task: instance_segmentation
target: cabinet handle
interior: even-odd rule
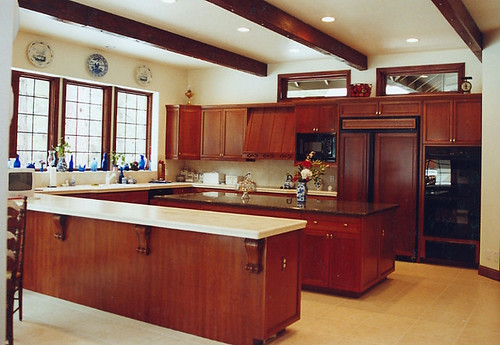
[[[386,230],[382,229],[382,237],[385,237],[385,231]]]
[[[344,225],[343,223],[344,227],[348,227],[348,223],[344,223]]]
[[[332,234],[326,234],[326,238],[331,239],[335,236]]]
[[[316,220],[313,221],[314,224],[318,224],[318,221]]]
[[[287,261],[286,257],[281,257],[281,270],[284,271],[286,269],[287,265]]]

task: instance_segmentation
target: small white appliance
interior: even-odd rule
[[[8,178],[7,177],[8,185],[8,197],[20,197],[24,196],[31,197],[34,195],[35,187],[34,175],[35,171],[34,169],[29,169],[13,168],[7,170]]]
[[[216,172],[207,172],[203,173],[203,183],[206,184],[216,185],[220,184],[221,180],[223,183],[225,179],[225,174],[223,174]]]

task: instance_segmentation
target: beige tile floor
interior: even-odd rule
[[[272,340],[270,344],[300,345],[345,344],[367,345],[384,344],[425,345],[432,344],[479,345],[500,344],[500,282],[479,276],[476,270],[415,263],[396,262],[396,271],[386,280],[361,297],[356,299],[303,291],[302,296],[302,311],[301,320],[292,325],[278,338]],[[15,321],[15,345],[102,345],[107,344],[126,345],[130,344],[149,345],[172,344],[178,345],[197,344],[221,344],[216,342],[125,318],[31,292],[25,291],[24,321]]]

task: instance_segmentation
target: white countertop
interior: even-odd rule
[[[28,210],[63,215],[74,216],[118,222],[189,231],[254,239],[260,239],[304,228],[307,221],[288,219],[234,214],[208,211],[193,210],[149,205],[144,205],[80,198],[76,198],[46,194],[36,193],[34,197],[28,199]],[[62,188],[78,188],[76,187],[59,187]],[[192,186],[189,182],[185,185]]]
[[[99,193],[108,192],[129,191],[133,191],[157,189],[188,188],[188,187],[209,188],[233,191],[235,190],[235,185],[223,185],[225,184],[212,185],[200,183],[180,182],[174,182],[170,183],[148,183],[126,184],[110,184],[88,185],[81,185],[62,187],[48,188],[50,187],[36,188],[36,192],[63,195],[63,194],[86,193]],[[267,187],[257,187],[257,192],[262,192],[286,194],[295,195],[295,189],[286,189]],[[337,197],[337,192],[324,191],[320,191],[309,189],[308,194],[310,195],[334,197]]]

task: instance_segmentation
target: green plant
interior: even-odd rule
[[[62,136],[58,141],[58,145],[55,147],[51,147],[57,152],[57,156],[60,158],[65,157],[66,154],[71,152],[69,143],[65,142],[64,138]]]
[[[112,165],[113,166],[117,166],[119,161],[123,166],[125,163],[125,155],[120,153],[116,153],[115,151],[111,151],[110,154],[110,161]]]

